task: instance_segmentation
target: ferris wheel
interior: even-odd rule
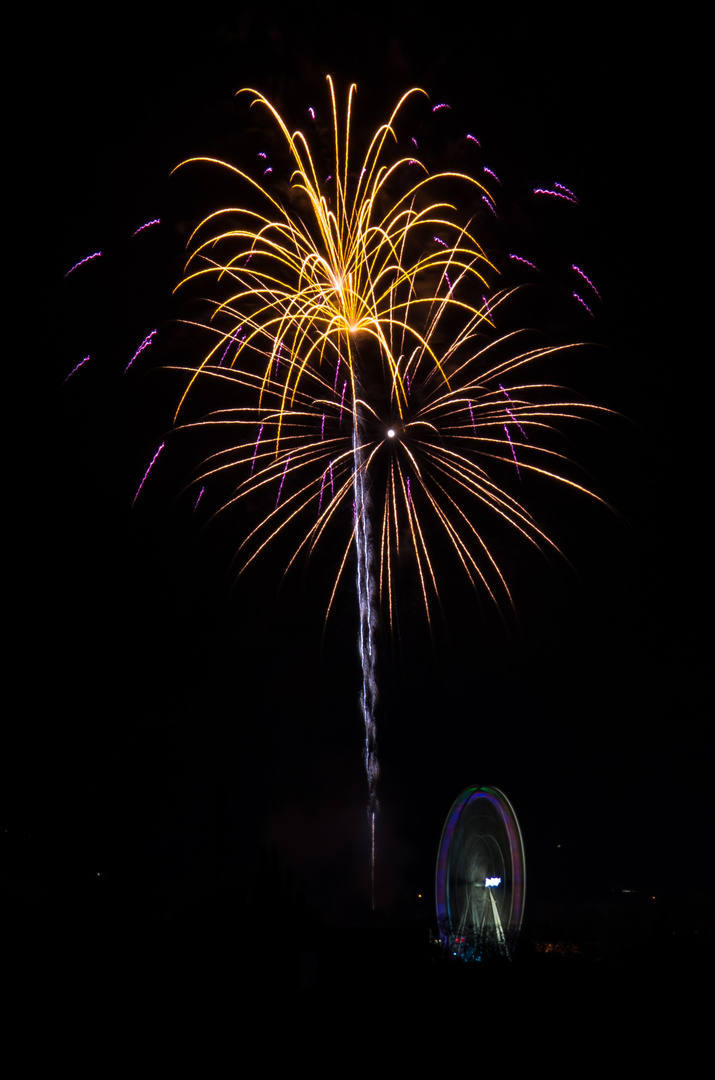
[[[471,787],[464,790],[455,801],[447,817],[442,833],[436,868],[436,903],[439,934],[444,948],[451,954],[464,960],[479,960],[493,956],[511,957],[522,922],[525,888],[524,848],[518,821],[509,800],[499,789],[491,787]]]

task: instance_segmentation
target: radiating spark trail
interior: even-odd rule
[[[487,194],[483,194],[482,199],[487,205],[495,217],[498,217],[496,209],[492,201]]]
[[[572,203],[578,203],[578,199],[574,196],[565,193],[565,191],[556,191],[547,189],[535,188],[532,193],[537,194],[551,196],[563,199]]]
[[[595,286],[585,273],[577,266],[574,264],[572,264],[572,269],[584,279],[593,291],[599,300],[603,300],[599,292]]]
[[[276,509],[280,501],[282,491],[285,479],[288,469],[290,462],[290,456],[288,456],[285,465],[279,488],[277,497],[276,502]]]
[[[78,262],[67,271],[64,276],[65,277],[69,276],[72,272],[82,265],[91,260],[101,256],[103,252],[99,251],[84,258]]]
[[[574,202],[579,203],[579,200],[575,194],[569,189],[564,185],[558,182],[555,182],[554,186],[564,192],[571,197]]]
[[[589,306],[581,297],[581,296],[574,291],[572,294],[575,299],[583,306],[590,316],[595,318],[594,313]]]
[[[134,362],[144,349],[145,349],[151,344],[153,339],[157,332],[156,329],[149,333],[140,345],[124,370],[125,375]]]
[[[145,223],[136,229],[131,235],[132,238],[142,231],[150,227],[150,226],[157,225],[161,223],[160,219],[154,219]]]
[[[79,362],[68,374],[63,381],[63,384],[67,382],[75,372],[79,370],[84,364],[90,360],[90,355],[87,355],[84,359]]]
[[[264,426],[265,425],[261,424],[255,446],[251,466],[251,473],[253,473],[257,452]]]
[[[205,487],[203,485],[200,490],[194,506],[194,512],[196,511],[203,496],[205,491]]]
[[[158,448],[148,467],[133,499],[132,506],[134,506],[151,470],[162,451],[166,443],[162,442]]]
[[[516,418],[511,410],[507,408],[506,412],[518,428],[523,437],[528,441],[528,437],[523,427]],[[502,384],[499,382],[499,388],[507,399],[511,402],[512,400],[509,394]]]
[[[504,430],[511,449],[512,454],[516,467],[520,480],[521,478],[521,474],[519,469],[519,465],[513,443],[511,439],[507,425],[504,425]]]
[[[510,254],[508,259],[520,262],[539,272],[539,268],[534,264],[525,258],[522,257],[515,254]]]

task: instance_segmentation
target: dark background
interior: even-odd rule
[[[646,897],[686,918],[687,950],[703,938],[712,871],[703,856],[710,827],[710,738],[705,691],[705,547],[699,448],[704,446],[688,261],[695,212],[688,122],[674,121],[663,39],[651,29],[616,27],[600,8],[576,22],[543,7],[441,20],[354,10],[347,32],[326,11],[255,6],[229,20],[58,21],[36,41],[35,74],[17,169],[22,320],[19,368],[24,418],[16,434],[19,492],[9,520],[21,543],[9,568],[14,654],[8,684],[17,688],[6,722],[5,882],[13,916],[32,934],[37,925],[88,927],[108,939],[128,921],[149,939],[158,927],[221,921],[282,928],[298,909],[337,927],[369,924],[369,848],[361,754],[355,602],[348,580],[323,637],[325,566],[296,572],[279,589],[281,566],[269,556],[237,590],[230,590],[231,530],[203,530],[180,491],[193,462],[189,448],[170,441],[133,509],[138,482],[172,421],[179,382],[161,369],[187,346],[173,319],[186,313],[170,293],[181,272],[184,244],[200,213],[229,201],[224,181],[169,173],[184,157],[206,153],[241,163],[246,110],[233,94],[246,84],[265,92],[294,126],[305,125],[308,105],[327,113],[326,73],[336,78],[340,97],[357,81],[356,117],[374,129],[404,90],[416,84],[452,106],[429,151],[449,158],[464,129],[480,136],[483,162],[498,172],[502,237],[546,261],[557,295],[572,260],[585,268],[603,296],[594,318],[558,303],[547,330],[556,338],[597,343],[553,370],[556,378],[618,414],[572,431],[574,453],[613,512],[556,491],[545,492],[542,519],[572,564],[505,548],[503,557],[518,611],[504,622],[446,575],[445,620],[437,618],[433,636],[411,611],[413,583],[407,582],[400,640],[381,643],[379,737],[383,773],[377,856],[377,917],[386,926],[433,924],[433,872],[441,829],[452,800],[470,783],[495,784],[508,793],[523,827],[528,867],[527,920],[534,936],[574,937],[575,911],[598,910],[600,923],[634,895],[639,927],[647,924]],[[580,207],[539,203],[529,192],[558,180],[579,194]],[[139,342],[157,326],[157,339],[122,376]],[[100,249],[102,257],[63,277],[76,261]],[[157,216],[162,223],[131,239],[134,228]],[[88,353],[92,358],[64,384],[67,373]],[[539,304],[529,301],[527,319],[538,323]]]

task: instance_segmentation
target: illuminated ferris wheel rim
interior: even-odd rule
[[[465,789],[454,802],[445,822],[439,848],[436,872],[435,886],[438,927],[443,944],[448,945],[454,929],[457,901],[450,889],[450,878],[455,872],[452,862],[455,858],[455,836],[471,829],[470,818],[483,809],[502,829],[507,841],[501,849],[491,834],[477,835],[472,844],[482,848],[495,844],[504,866],[501,874],[487,873],[476,875],[460,870],[463,882],[468,879],[469,889],[483,890],[482,896],[504,894],[506,926],[499,926],[499,933],[513,940],[520,930],[523,914],[525,885],[524,848],[520,830],[514,810],[505,794],[497,787],[473,786]]]

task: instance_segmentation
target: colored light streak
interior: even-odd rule
[[[538,267],[530,261],[523,257],[519,256],[515,254],[510,254],[508,259],[520,262],[528,266],[538,272],[540,272]]]
[[[133,499],[132,506],[135,504],[152,468],[163,450],[166,443],[162,442],[153,457],[148,467]]]
[[[482,194],[482,199],[487,205],[495,218],[498,217],[496,209],[491,199],[487,194]]]
[[[151,345],[153,339],[157,332],[155,328],[154,330],[150,332],[140,345],[124,370],[124,374],[126,374],[137,358],[145,349]]]
[[[575,196],[572,196],[561,191],[557,191],[539,188],[536,188],[532,190],[534,194],[541,195],[550,196],[562,199],[571,203],[577,204],[578,202]]]
[[[144,230],[154,225],[157,225],[161,223],[160,219],[154,219],[145,223],[138,228],[131,234],[132,238]]]
[[[583,300],[581,296],[574,291],[572,294],[575,299],[581,304],[591,317],[595,318],[594,312],[591,309],[587,303]]]
[[[564,185],[556,181],[554,186],[567,194],[574,202],[579,203],[577,196]]]
[[[69,373],[64,379],[63,384],[66,383],[84,364],[90,360],[90,355],[87,355],[84,359],[79,362]]]
[[[590,287],[599,300],[603,300],[599,292],[588,276],[577,266],[574,264],[572,264],[572,269],[583,278]]]
[[[528,437],[523,427],[516,418],[511,410],[507,408],[506,412],[518,428],[524,438],[528,441]],[[499,384],[499,388],[507,399],[511,402],[512,400],[508,392],[500,382]]]
[[[98,251],[84,258],[78,262],[67,271],[64,276],[65,277],[69,276],[74,270],[83,265],[91,260],[102,256],[102,251]]]
[[[261,424],[255,446],[251,466],[251,472],[252,474],[254,469],[256,458],[257,452],[264,426],[265,425]]]
[[[512,454],[515,465],[520,479],[521,479],[521,474],[519,469],[519,465],[516,454],[515,449],[507,426],[508,425],[504,424],[504,430],[511,449]]]
[[[285,466],[283,471],[276,501],[276,509],[280,501],[282,491],[288,469],[290,462],[290,454],[286,459]]]

